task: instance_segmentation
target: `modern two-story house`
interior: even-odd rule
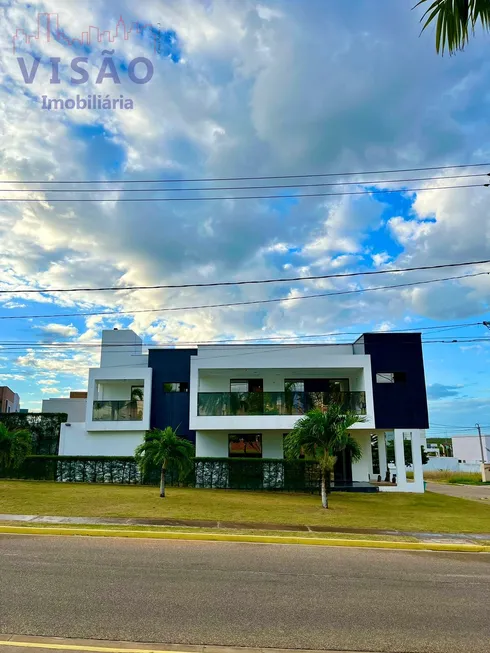
[[[229,457],[283,459],[283,438],[291,431],[297,419],[316,406],[326,411],[332,401],[339,402],[361,416],[350,432],[360,443],[364,455],[359,462],[353,462],[344,455],[338,459],[335,471],[335,482],[340,485],[371,482],[388,469],[386,441],[394,442],[397,484],[380,488],[386,491],[423,492],[421,434],[429,425],[421,339],[420,334],[406,333],[397,334],[367,333],[352,344],[254,345],[206,345],[191,349],[152,348],[144,355],[141,340],[132,330],[103,331],[100,368],[90,369],[85,422],[69,422],[61,427],[60,455],[131,456],[148,429],[172,426],[182,436],[195,442],[197,458],[225,458]],[[415,482],[406,481],[405,440],[410,440]],[[377,442],[377,461],[373,461],[373,442]]]

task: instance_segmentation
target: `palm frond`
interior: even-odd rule
[[[359,460],[362,456],[362,451],[358,442],[349,435],[348,430],[355,423],[364,421],[364,418],[345,410],[339,404],[332,404],[324,411],[317,409],[312,411],[297,421],[293,429],[285,439],[284,450],[286,458],[291,459],[298,458],[302,450],[307,457],[314,457],[324,469],[334,466],[336,457],[343,451],[348,448],[351,453],[353,460]]]
[[[10,431],[5,424],[0,423],[0,463],[3,467],[16,469],[21,466],[25,459],[32,452],[32,436],[30,432],[24,429],[19,429]]]
[[[474,34],[477,23],[481,23],[484,30],[488,31],[490,27],[490,0],[432,0],[420,0],[414,7],[425,6],[427,2],[431,2],[421,18],[423,24],[422,32],[436,20],[436,49],[438,53],[444,54],[446,47],[451,54],[463,49],[468,42],[470,30]]]
[[[189,441],[178,436],[175,430],[168,426],[164,430],[156,429],[146,432],[143,443],[136,448],[135,453],[135,459],[139,467],[142,474],[146,474],[151,470],[157,468],[166,468],[170,465],[174,466],[179,470],[181,477],[192,468],[192,458],[194,454],[194,445]]]

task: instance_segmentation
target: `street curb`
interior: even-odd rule
[[[490,553],[490,546],[486,545],[460,544],[429,542],[404,542],[372,540],[361,540],[314,538],[306,538],[295,536],[280,536],[214,533],[167,532],[159,531],[134,531],[75,528],[19,526],[0,526],[0,534],[18,534],[56,536],[80,536],[175,540],[250,543],[281,544],[361,548],[370,548],[408,550],[443,551],[482,553]]]

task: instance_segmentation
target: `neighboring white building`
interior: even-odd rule
[[[43,400],[42,405],[42,413],[67,413],[67,423],[76,422],[84,422],[86,415],[87,397],[76,397],[70,396],[70,398],[51,398]]]
[[[479,435],[465,435],[463,436],[455,436],[451,438],[454,458],[463,463],[468,463],[472,464],[476,463],[480,464],[483,462],[490,462],[490,435],[482,435],[482,445],[481,447]],[[481,450],[483,445],[483,453],[484,459],[482,462],[482,454]]]
[[[149,428],[171,426],[196,443],[197,458],[245,457],[283,459],[283,440],[300,417],[315,406],[328,410],[329,401],[339,401],[363,417],[351,428],[351,433],[361,444],[363,459],[353,464],[345,454],[338,462],[335,474],[337,484],[368,483],[373,477],[371,435],[377,435],[382,478],[387,470],[386,439],[393,438],[397,465],[397,485],[380,488],[387,491],[423,492],[421,449],[428,422],[424,372],[420,334],[366,334],[353,344],[331,345],[243,345],[203,346],[193,349],[150,349],[148,356],[142,353],[142,341],[134,332],[127,330],[103,331],[100,367],[89,370],[88,391],[84,421],[71,419],[61,428],[60,455],[95,456],[131,456]],[[407,482],[404,447],[405,439],[411,440],[415,482]]]

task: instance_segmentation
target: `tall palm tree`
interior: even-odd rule
[[[430,4],[422,17],[421,22],[424,22],[422,32],[435,21],[436,25],[436,51],[443,54],[447,45],[450,54],[463,49],[469,40],[470,31],[474,35],[476,24],[480,22],[484,30],[490,30],[490,0],[420,0],[414,7]]]
[[[345,411],[340,404],[331,404],[325,410],[317,409],[311,411],[305,416],[297,421],[293,429],[285,439],[284,447],[286,457],[290,459],[298,459],[302,450],[306,457],[314,458],[318,462],[321,473],[321,492],[323,508],[328,508],[328,498],[329,480],[339,454],[345,451],[350,451],[352,461],[358,461],[362,456],[362,451],[358,442],[348,434],[348,429],[355,423],[365,419],[349,411]]]
[[[9,430],[7,426],[0,422],[0,466],[9,469],[16,469],[20,467],[26,458],[32,451],[32,434],[26,429]]]
[[[179,470],[181,478],[192,469],[192,457],[194,454],[194,445],[189,441],[178,436],[175,430],[167,426],[164,430],[156,429],[146,432],[143,443],[136,448],[135,453],[135,459],[143,476],[152,469],[159,467],[161,471],[160,478],[160,497],[165,498],[165,475],[167,470],[170,465],[174,466]]]

